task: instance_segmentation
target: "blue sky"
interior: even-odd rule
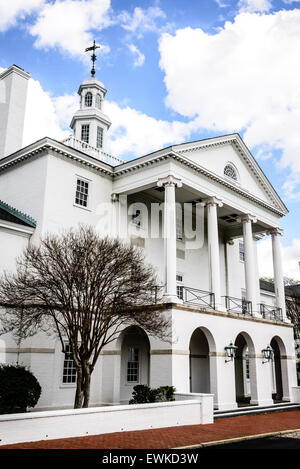
[[[291,212],[282,222],[285,233],[283,243],[286,274],[300,277],[297,261],[300,257],[300,235],[299,231],[300,205],[300,72],[300,1],[294,0],[131,0],[0,0],[0,68],[5,68],[14,63],[29,71],[33,79],[29,103],[31,107],[30,124],[26,128],[25,144],[46,135],[59,139],[69,134],[68,124],[78,102],[76,93],[81,82],[89,75],[90,63],[83,51],[95,39],[102,47],[97,62],[97,76],[108,88],[106,110],[113,122],[109,150],[118,156],[132,158],[170,144],[234,132],[239,132]],[[262,253],[270,253],[270,243],[263,244]]]

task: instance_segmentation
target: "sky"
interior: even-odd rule
[[[61,140],[70,134],[69,123],[78,106],[77,91],[81,82],[90,75],[90,57],[83,52],[94,40],[101,45],[96,64],[96,76],[107,88],[104,112],[111,118],[112,124],[109,134],[108,152],[125,159],[131,159],[168,145],[231,133],[238,132],[288,208],[290,213],[281,221],[284,270],[285,275],[300,280],[300,163],[300,0],[12,0],[0,0],[0,71],[15,63],[31,74],[24,132],[24,146],[45,136]],[[272,277],[271,240],[267,237],[259,243],[260,275]]]

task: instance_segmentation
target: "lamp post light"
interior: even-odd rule
[[[266,363],[273,359],[273,350],[269,344],[265,349],[262,350],[262,351],[265,361],[262,361],[262,363]]]
[[[234,343],[230,342],[231,343],[227,346],[225,346],[225,350],[228,358],[230,359],[226,360],[225,359],[225,364],[226,363],[233,360],[234,357],[235,359],[235,354],[238,347],[232,344]]]

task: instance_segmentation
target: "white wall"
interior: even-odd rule
[[[212,396],[206,396],[203,400],[200,394],[187,401],[188,396],[181,396],[182,400],[176,402],[130,405],[72,410],[31,413],[32,414],[14,414],[0,416],[0,445],[4,445],[29,441],[35,441],[109,433],[186,425],[192,425],[212,423],[213,419]]]

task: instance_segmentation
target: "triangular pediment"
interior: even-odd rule
[[[285,214],[288,210],[268,179],[243,141],[238,134],[229,135],[172,146],[172,149],[179,155],[195,163],[223,180],[227,185],[242,189],[254,197],[275,208]],[[225,175],[224,170],[226,165],[231,165],[235,171],[236,179]]]

